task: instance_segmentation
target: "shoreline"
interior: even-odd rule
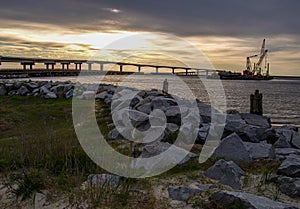
[[[197,105],[201,118],[201,122],[198,127],[196,116],[189,110],[191,103],[183,103],[187,108],[179,109],[175,100],[172,96],[156,90],[142,91],[128,102],[128,95],[134,93],[134,89],[122,87],[117,91],[114,85],[102,85],[94,89],[95,85],[81,84],[82,88],[74,89],[72,82],[21,82],[5,85],[7,92],[10,96],[0,96],[4,113],[4,129],[7,137],[0,141],[1,145],[0,162],[7,162],[1,168],[9,167],[8,174],[19,172],[21,170],[9,168],[16,160],[10,156],[20,156],[21,161],[17,164],[31,176],[41,175],[46,183],[51,180],[55,182],[70,181],[75,177],[77,184],[67,184],[67,191],[71,188],[79,191],[75,204],[82,204],[80,198],[95,193],[94,186],[104,188],[99,179],[119,179],[120,177],[98,168],[94,164],[90,165],[91,161],[79,144],[75,134],[69,126],[73,126],[72,121],[71,95],[75,92],[76,97],[80,100],[92,100],[96,97],[96,112],[98,116],[100,129],[104,134],[104,138],[118,151],[126,155],[130,154],[129,141],[115,128],[116,124],[112,121],[111,108],[123,109],[125,103],[130,105],[129,111],[130,121],[140,131],[149,130],[149,118],[155,119],[155,123],[161,124],[160,116],[151,114],[154,109],[160,109],[166,116],[167,126],[163,136],[158,138],[155,142],[138,145],[133,153],[148,158],[165,151],[176,141],[180,131],[185,141],[176,148],[184,151],[187,145],[193,143],[190,136],[195,132],[197,136],[194,146],[185,159],[181,161],[173,154],[170,163],[176,167],[159,176],[139,180],[130,184],[132,191],[141,191],[142,197],[151,195],[151,201],[158,201],[159,205],[166,204],[166,208],[179,208],[196,203],[193,198],[185,203],[185,196],[178,195],[183,191],[200,191],[200,187],[193,184],[200,185],[205,188],[203,204],[211,205],[217,203],[223,205],[216,198],[212,203],[208,198],[217,194],[226,197],[231,191],[230,195],[236,195],[235,191],[247,198],[250,193],[254,199],[264,198],[273,205],[281,205],[285,202],[299,207],[300,202],[287,196],[292,194],[288,191],[280,188],[285,182],[291,168],[285,170],[281,168],[285,162],[296,156],[300,156],[300,140],[297,128],[293,126],[272,127],[269,118],[245,113],[228,114],[223,133],[219,142],[215,144],[216,148],[211,156],[205,163],[199,164],[198,157],[203,150],[203,146],[210,137],[214,137],[218,130],[217,123],[211,123],[211,112],[207,106],[198,100]],[[47,199],[43,194],[59,193],[60,189],[52,183],[42,192],[33,191]],[[274,192],[274,183],[278,188],[278,202],[271,201],[273,196],[266,192],[259,192],[265,188]],[[226,176],[221,180],[211,176],[209,171],[220,167],[225,170],[217,171]],[[278,183],[269,182],[263,184],[265,172],[273,178],[278,178]],[[68,200],[68,196],[64,194],[50,202],[49,206],[62,200]],[[114,120],[123,121],[125,117],[116,110]],[[76,170],[85,169],[83,176],[81,172],[73,174],[72,165]],[[154,165],[142,164],[144,169],[149,170]],[[11,132],[6,130],[5,124],[15,129]],[[12,96],[15,94],[36,96],[35,97],[19,96]],[[28,204],[25,202],[19,202],[14,200],[14,204]],[[188,196],[198,198],[197,194],[192,193]],[[31,136],[32,132],[38,132],[36,137]],[[3,84],[0,84],[0,92],[3,91]],[[291,182],[298,179],[290,176]],[[132,193],[135,200],[140,197]],[[71,164],[75,159],[79,164]],[[61,177],[61,172],[65,172],[65,176]],[[119,181],[123,186],[127,182]],[[11,184],[18,189],[18,184]],[[22,172],[19,178],[22,183]],[[35,125],[31,128],[28,123]],[[18,129],[22,130],[18,136]],[[85,119],[90,118],[84,114]],[[161,163],[154,164],[159,167]],[[10,189],[4,190],[9,193]],[[69,204],[63,203],[64,207]],[[113,199],[115,202],[120,199]],[[287,139],[292,136],[292,140]]]
[[[0,78],[0,86],[1,84],[10,83],[16,83],[21,82],[28,83],[32,82],[33,83],[39,83],[43,82],[46,83],[48,82],[54,85],[62,85],[66,84],[69,85],[69,87],[67,88],[72,88],[74,87],[70,87],[70,85],[74,86],[76,83],[71,82],[70,80],[62,81],[54,81],[50,80],[50,81],[46,79],[41,81],[35,80],[32,81],[30,78],[26,78],[19,80],[19,78],[16,78],[16,80],[14,79],[9,79],[1,80]],[[300,128],[300,124],[286,123],[278,123],[280,122],[273,123],[271,119],[272,126],[277,126],[275,127],[286,125],[293,125],[299,128]],[[72,97],[72,92],[64,92],[64,93],[67,98],[68,99]],[[112,84],[106,83],[108,84],[99,84],[100,86],[103,85],[110,85],[116,87],[118,86]],[[14,91],[10,94],[13,95],[18,94],[17,91]],[[54,94],[56,93],[54,92],[51,93],[55,93],[50,96],[50,97],[57,98]],[[37,96],[37,94],[28,94],[32,96]],[[124,88],[131,88],[133,87],[128,87],[124,86]],[[91,83],[92,85],[96,85],[97,84]],[[3,95],[3,93],[1,94],[0,92],[0,95]],[[69,78],[68,76],[65,78]],[[25,94],[27,93],[29,92],[25,92]],[[112,83],[114,83],[113,81]]]

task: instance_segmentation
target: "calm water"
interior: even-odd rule
[[[294,124],[300,127],[300,111],[299,107],[300,101],[300,80],[283,80],[275,79],[268,81],[247,81],[243,80],[239,81],[221,80],[226,96],[227,109],[235,109],[241,112],[249,112],[250,104],[249,99],[249,95],[257,89],[263,94],[263,103],[264,115],[271,117],[272,124]],[[151,88],[161,89],[164,78],[167,78],[169,83],[169,92],[177,95],[181,97],[189,97],[189,90],[200,100],[206,103],[210,103],[207,92],[200,80],[194,77],[179,77],[167,75],[150,75],[142,76],[144,75],[127,76],[108,76],[104,77],[100,76],[88,77],[84,78],[86,82],[102,83],[134,87],[140,89],[153,89]],[[63,81],[70,80],[74,82],[76,81],[76,77],[54,77],[52,78],[36,78],[31,80],[44,80]],[[215,80],[211,80],[210,83],[214,84]]]

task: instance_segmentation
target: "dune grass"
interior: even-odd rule
[[[72,116],[72,100],[62,100],[58,99],[54,100],[32,97],[6,96],[0,98],[0,171],[1,177],[6,179],[7,185],[18,185],[11,190],[18,197],[24,199],[32,197],[33,193],[38,192],[43,189],[63,193],[70,196],[75,202],[88,197],[93,205],[107,207],[111,207],[113,203],[115,208],[122,207],[126,208],[128,204],[134,205],[144,201],[148,204],[153,203],[153,198],[144,198],[146,197],[135,198],[129,192],[131,189],[140,187],[140,181],[131,181],[124,179],[122,180],[123,184],[122,190],[117,190],[106,188],[92,188],[82,191],[79,189],[82,183],[86,180],[88,175],[94,173],[108,173],[93,162],[86,154],[79,144],[73,127]],[[100,129],[106,136],[111,128],[107,125],[112,123],[109,108],[102,102],[98,101],[96,105],[97,119]]]

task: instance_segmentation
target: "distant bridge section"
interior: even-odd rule
[[[76,60],[56,59],[34,58],[16,57],[12,57],[0,56],[0,66],[2,62],[3,63],[19,63],[22,67],[23,70],[18,70],[18,72],[33,72],[37,71],[41,74],[48,74],[61,72],[62,74],[73,75],[78,75],[82,70],[82,64],[87,64],[89,72],[96,71],[93,67],[95,65],[99,65],[97,72],[104,73],[104,65],[111,64],[119,66],[119,70],[118,74],[129,74],[124,72],[123,71],[123,66],[133,66],[137,68],[137,72],[142,74],[142,68],[152,68],[155,70],[155,74],[159,74],[159,69],[170,69],[170,73],[177,75],[183,75],[187,76],[194,75],[198,75],[201,73],[205,73],[206,77],[210,73],[216,72],[216,70],[210,69],[205,69],[193,68],[178,66],[170,66],[160,65],[144,64],[132,63],[120,62],[106,61],[80,60]],[[34,69],[35,63],[41,63],[45,65],[45,69]],[[0,73],[17,73],[17,70],[1,70],[0,68]],[[70,67],[71,64],[75,66],[75,70],[71,70]],[[62,66],[59,68],[58,66],[56,69],[56,65]],[[180,72],[177,71],[180,70]]]

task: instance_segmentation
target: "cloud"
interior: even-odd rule
[[[0,36],[1,51],[13,54],[13,45],[21,55],[20,49],[34,49],[36,55],[40,52],[45,52],[65,49],[82,55],[84,51],[92,51],[98,48],[88,42],[85,46],[83,41],[77,41],[64,43],[60,41],[50,40],[38,40],[30,39],[21,32],[29,31],[36,37],[55,33],[57,36],[70,35],[79,35],[102,32],[110,34],[122,31],[141,32],[155,32],[175,34],[193,42],[218,66],[233,66],[237,69],[244,67],[245,57],[258,52],[263,38],[267,38],[267,45],[270,50],[269,56],[277,72],[281,72],[288,64],[299,75],[299,71],[300,33],[300,0],[254,0],[250,1],[232,0],[223,1],[219,0],[185,0],[166,0],[162,1],[154,0],[133,0],[124,2],[120,0],[57,0],[47,1],[27,0],[1,1],[0,16],[0,28],[4,35]],[[159,43],[161,47],[167,47],[174,42],[168,42]],[[2,31],[18,29],[15,33],[9,34]],[[51,56],[59,56],[53,52]],[[62,56],[63,52],[58,54]]]
[[[102,30],[113,30],[155,31],[171,33],[182,36],[209,35],[232,36],[254,36],[288,34],[299,34],[300,30],[299,14],[300,2],[296,0],[253,0],[248,2],[237,0],[233,0],[221,1],[217,0],[185,1],[174,0],[156,1],[138,0],[127,1],[113,0],[109,1],[97,0],[88,0],[84,1],[74,0],[58,0],[48,1],[18,0],[16,1],[6,1],[2,3],[0,11],[0,19],[7,20],[23,20],[23,21],[44,23],[62,26],[70,30],[78,30],[82,29],[87,31]]]

